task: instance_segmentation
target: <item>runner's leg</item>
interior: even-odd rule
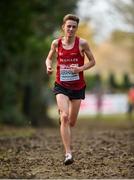
[[[78,100],[73,100],[69,101],[69,118],[70,126],[73,126],[71,127],[75,126],[75,125],[79,111],[81,102],[81,99],[76,99]]]
[[[71,153],[71,134],[70,130],[69,117],[69,101],[70,101],[68,97],[66,95],[62,94],[57,94],[56,97],[58,108],[60,111],[60,122],[61,120],[60,131],[61,135],[65,150],[65,153]]]

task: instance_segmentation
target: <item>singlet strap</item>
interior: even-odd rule
[[[58,40],[58,50],[59,48],[60,47],[62,46],[62,38],[61,36]]]
[[[79,36],[78,38],[76,35],[75,40],[74,48],[79,48]]]

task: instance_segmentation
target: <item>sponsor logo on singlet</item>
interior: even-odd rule
[[[76,58],[63,58],[65,59],[60,58],[60,62],[64,63],[68,62],[72,62],[73,63],[78,62],[78,59]]]

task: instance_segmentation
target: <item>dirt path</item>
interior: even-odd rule
[[[0,178],[56,178],[54,179],[63,178],[74,179],[97,178],[134,178],[134,133],[134,129],[128,122],[121,124],[116,125],[106,124],[102,122],[87,122],[85,123],[79,122],[73,132],[73,152],[75,161],[72,165],[68,166],[63,166],[63,149],[58,128],[52,128],[36,129],[35,134],[30,137],[0,137]]]

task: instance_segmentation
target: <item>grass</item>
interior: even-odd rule
[[[118,121],[122,121],[126,120],[124,121],[129,120],[129,117],[125,114],[114,114],[112,115],[97,115],[99,116],[95,115],[97,116],[93,115],[90,115],[80,116],[80,119],[86,119],[91,120],[89,119],[94,120],[100,119],[104,121],[113,121],[111,122]],[[132,121],[134,121],[134,114],[131,118]]]
[[[2,125],[0,125],[0,137],[30,137],[34,135],[36,131],[34,128],[30,127],[13,127]]]
[[[77,121],[78,126],[82,128],[82,127],[86,126],[91,128],[100,129],[98,128],[108,129],[106,128],[111,129],[121,129],[119,128],[128,129],[134,129],[134,115],[131,120],[125,115],[120,114],[122,115],[117,114],[119,115],[107,115],[97,116],[99,117],[95,116],[89,116],[79,117],[78,122]]]
[[[101,114],[103,115],[99,116],[100,119],[107,120],[116,120],[114,121],[120,120],[124,120],[129,119],[127,115],[128,114],[117,114],[107,115]],[[59,118],[58,109],[57,111],[57,106],[53,105],[55,106],[50,106],[52,107],[48,109],[48,113],[51,118],[55,119]],[[79,114],[79,118],[82,119],[80,118],[85,119],[95,119],[99,117],[96,115],[85,115]],[[133,121],[134,119],[134,114],[133,112],[132,119]]]
[[[134,114],[132,115],[131,122],[130,120],[126,114],[119,114],[117,115],[109,115],[95,116],[91,115],[81,116],[78,117],[78,122],[81,127],[81,125],[85,126],[91,123],[97,123],[99,125],[100,123],[104,125],[112,125],[116,126],[124,125],[122,126],[134,125]],[[32,126],[26,127],[19,127],[7,126],[0,124],[0,137],[29,137],[33,136],[36,132],[36,128],[30,127]],[[57,109],[53,109],[51,112],[52,114],[50,114],[52,118],[54,121],[55,125],[58,125],[59,127],[59,122],[58,120],[59,116],[56,110]],[[52,112],[53,111],[53,113]]]

